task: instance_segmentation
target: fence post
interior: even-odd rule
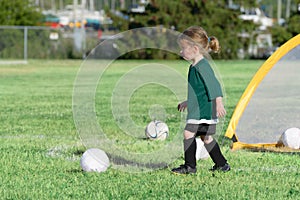
[[[27,54],[28,50],[27,52],[28,48],[27,49],[28,41],[28,28],[26,25],[24,28],[24,60],[27,61],[27,57],[29,56]]]

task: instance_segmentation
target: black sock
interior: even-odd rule
[[[196,156],[195,158],[196,150],[196,142],[195,137],[188,139],[184,139],[184,151],[185,165],[187,165],[193,168],[197,167],[196,166]]]
[[[227,162],[227,161],[222,154],[219,146],[215,139],[213,139],[213,141],[211,143],[207,144],[204,143],[204,145],[214,163],[218,166],[224,166]]]

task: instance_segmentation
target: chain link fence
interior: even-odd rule
[[[91,30],[83,30],[79,29],[75,30],[60,29],[56,29],[48,27],[40,27],[18,26],[0,26],[0,61],[9,60],[17,60],[38,59],[61,59],[80,58],[84,57],[87,52],[95,47],[99,42],[99,35],[97,31]]]

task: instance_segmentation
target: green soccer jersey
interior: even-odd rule
[[[220,84],[215,75],[210,65],[206,59],[202,59],[194,66],[190,65],[188,76],[188,106],[187,123],[196,124],[200,124],[204,123],[209,124],[216,124],[218,121],[216,114],[216,97],[222,97],[222,90]]]

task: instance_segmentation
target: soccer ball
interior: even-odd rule
[[[145,130],[145,133],[146,137],[152,140],[165,140],[168,136],[169,133],[169,129],[166,123],[163,122],[158,120],[153,120],[155,121],[151,121],[147,126]]]
[[[284,144],[284,146],[294,149],[299,149],[300,147],[300,129],[293,127],[295,128],[290,128],[285,131],[281,136],[279,142]]]
[[[109,159],[105,152],[99,149],[95,148],[91,148],[84,152],[81,158],[80,162],[81,168],[82,166],[83,171],[90,172],[104,172],[109,167],[110,163],[109,164]]]
[[[209,154],[205,147],[203,142],[200,138],[196,138],[196,142],[197,146],[196,151],[196,159],[198,160],[203,159],[207,159],[209,156]]]

